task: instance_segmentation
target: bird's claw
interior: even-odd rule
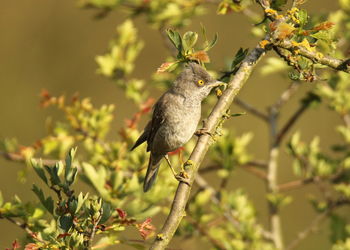
[[[199,136],[207,134],[208,135],[212,136],[214,135],[210,132],[209,132],[207,128],[200,128],[202,129],[198,129],[195,133],[195,135],[199,137]]]
[[[185,171],[182,171],[174,177],[180,182],[182,182],[188,185],[189,187],[190,185],[190,184],[188,180],[189,176],[188,175]]]

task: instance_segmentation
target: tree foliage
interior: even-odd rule
[[[33,185],[32,190],[38,199],[25,204],[17,195],[9,202],[0,197],[0,218],[11,222],[25,230],[26,236],[22,243],[26,249],[101,249],[114,245],[124,244],[147,249],[148,243],[165,236],[157,233],[163,224],[154,224],[151,219],[160,214],[168,215],[178,182],[170,177],[166,168],[162,168],[156,185],[146,194],[141,190],[148,158],[145,148],[130,153],[129,149],[141,133],[138,124],[142,116],[147,116],[151,111],[154,100],[149,90],[153,88],[165,89],[170,85],[184,64],[189,61],[196,61],[204,66],[210,63],[210,49],[216,44],[220,30],[212,38],[208,38],[205,27],[198,31],[189,31],[186,27],[197,15],[205,15],[208,9],[215,8],[218,15],[244,15],[255,24],[251,31],[257,39],[257,47],[276,56],[267,59],[260,69],[262,76],[279,73],[291,84],[280,96],[278,100],[269,104],[269,111],[265,113],[239,99],[234,102],[271,126],[269,157],[263,161],[256,159],[248,147],[254,140],[251,131],[238,136],[224,126],[223,121],[243,114],[232,114],[228,109],[211,139],[212,143],[206,164],[200,168],[196,181],[198,188],[193,191],[186,209],[186,214],[177,231],[177,237],[193,237],[197,233],[201,236],[199,240],[208,241],[215,249],[293,249],[327,218],[330,222],[330,238],[333,250],[350,249],[350,224],[338,211],[339,207],[350,206],[350,62],[348,55],[350,31],[350,0],[339,0],[340,8],[325,15],[310,15],[302,6],[303,0],[286,1],[252,0],[231,1],[191,0],[79,0],[80,7],[95,9],[96,18],[103,18],[111,12],[123,11],[127,13],[125,20],[117,26],[115,36],[110,42],[105,53],[96,56],[97,73],[109,78],[140,110],[126,120],[116,139],[109,138],[115,108],[113,104],[106,104],[96,108],[89,98],[55,96],[44,90],[41,94],[41,106],[55,108],[64,114],[65,119],[52,122],[47,136],[30,145],[23,146],[15,139],[5,138],[1,139],[1,155],[9,160],[23,162],[22,179],[27,171],[34,171],[42,183]],[[294,201],[285,191],[310,185],[315,185],[322,194],[321,198],[310,198],[310,205],[315,208],[316,218],[291,242],[284,242],[279,211]],[[139,54],[144,46],[132,19],[140,15],[145,16],[149,25],[163,33],[169,53],[149,80],[133,78],[132,74]],[[338,145],[328,145],[330,150],[322,150],[318,135],[309,141],[303,140],[303,132],[299,131],[290,136],[286,133],[309,108],[317,109],[321,106],[326,106],[344,122],[335,128],[342,140]],[[249,200],[244,188],[233,190],[227,189],[227,182],[239,167],[266,181],[266,202],[269,207],[270,227],[265,227],[258,217],[253,202]],[[298,90],[300,85],[311,84],[310,90],[300,101],[299,105],[281,129],[276,128],[281,109]],[[210,71],[221,80],[229,83],[241,67],[251,48],[231,48],[237,51],[223,72]],[[293,169],[296,180],[281,184],[277,179],[278,152],[285,149],[292,160],[287,164]],[[171,161],[175,166],[183,163],[179,153],[186,159],[195,145],[193,140],[175,152],[171,153]],[[220,184],[217,189],[200,175],[205,172],[214,172]],[[93,190],[89,193],[82,192],[73,185],[79,179]],[[216,94],[206,101],[212,104],[225,92],[226,88],[216,88]],[[130,240],[124,232],[130,227],[134,229],[137,240]],[[17,240],[12,243],[12,250],[20,247]],[[258,13],[254,6],[259,6],[263,10]],[[192,162],[187,162],[187,167],[191,167]],[[198,38],[204,42],[199,44]]]

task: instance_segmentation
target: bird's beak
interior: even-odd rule
[[[220,81],[216,81],[212,83],[210,83],[210,87],[214,88],[215,87],[224,86],[228,84]]]

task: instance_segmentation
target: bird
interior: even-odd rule
[[[181,147],[189,141],[196,131],[201,115],[201,103],[210,93],[213,88],[224,85],[224,83],[216,80],[201,66],[195,62],[189,62],[177,77],[173,84],[158,100],[153,107],[152,117],[145,127],[143,132],[132,147],[131,151],[143,143],[147,141],[147,152],[150,152],[150,156],[146,175],[144,180],[143,191],[146,192],[151,188],[156,179],[162,158],[166,159],[175,176],[175,171],[174,171],[167,156],[167,154]]]

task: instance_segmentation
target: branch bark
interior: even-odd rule
[[[205,134],[200,136],[194,149],[189,159],[193,164],[186,171],[188,175],[188,180],[190,185],[180,182],[177,189],[170,212],[160,232],[157,236],[150,249],[156,250],[159,249],[163,249],[168,245],[179,225],[185,213],[185,207],[189,198],[191,189],[193,183],[199,167],[207,151],[208,151],[211,138],[209,134]],[[220,122],[224,119],[224,115],[231,105],[233,100],[249,77],[252,71],[259,60],[265,53],[265,50],[258,46],[250,52],[244,60],[236,74],[229,83],[227,88],[213,109],[206,122],[206,128],[209,132],[214,133],[216,128]]]
[[[269,115],[270,119],[269,118],[270,132],[270,138],[271,144],[269,152],[269,158],[267,172],[267,190],[269,194],[273,195],[278,192],[277,187],[278,167],[279,145],[276,140],[277,136],[277,124],[278,112],[275,108],[271,107]],[[282,231],[281,227],[281,223],[278,206],[272,202],[268,200],[269,218],[270,227],[273,241],[277,249],[284,249],[283,242]]]

